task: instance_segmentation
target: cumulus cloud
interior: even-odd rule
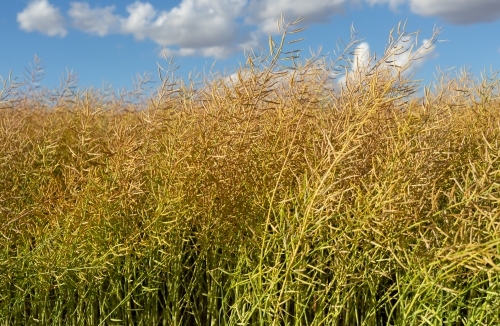
[[[310,0],[306,2],[302,0],[181,0],[178,5],[168,10],[158,10],[150,2],[136,1],[126,7],[127,15],[115,15],[115,6],[99,7],[90,7],[87,2],[71,2],[68,14],[72,26],[87,33],[102,36],[112,33],[132,34],[136,40],[148,39],[166,48],[162,53],[174,54],[183,56],[198,55],[222,58],[245,49],[255,48],[267,33],[277,33],[276,21],[282,13],[288,18],[307,17],[307,24],[328,21],[333,14],[341,11],[348,0]],[[48,0],[33,0],[25,10],[17,16],[23,30],[37,30],[49,35],[65,35],[64,21],[58,9],[52,6]]]
[[[355,48],[352,68],[355,72],[356,71],[365,67],[368,67],[370,64],[370,48],[368,43],[366,42],[362,42]]]
[[[51,36],[59,36],[64,37],[67,33],[63,16],[61,14],[58,8],[53,6],[46,0],[32,0],[24,10],[17,15],[17,20],[22,30],[29,32],[36,31]]]
[[[315,22],[327,22],[333,14],[341,12],[346,0],[310,0],[306,1],[302,0],[253,0],[249,2],[248,11],[248,16],[245,20],[247,23],[258,26],[265,33],[277,33],[277,26],[276,22],[282,13],[287,17],[307,17],[308,24]]]
[[[179,5],[169,10],[158,11],[151,3],[137,1],[125,7],[128,13],[125,17],[114,15],[114,6],[102,8],[90,8],[86,2],[74,2],[69,12],[75,27],[87,32],[103,36],[113,31],[132,35],[138,40],[149,39],[162,46],[166,47],[162,54],[174,54],[183,56],[194,55],[210,56],[219,58],[227,56],[249,44],[255,45],[255,38],[251,29],[237,23],[237,18],[243,14],[243,8],[247,5],[247,0],[182,0]]]
[[[444,20],[454,24],[468,24],[484,22],[490,22],[500,18],[500,0],[414,0],[410,0],[410,6],[411,10],[416,13],[425,16],[436,16],[441,18]]]
[[[352,61],[351,70],[344,75],[338,78],[337,81],[340,84],[345,84],[347,79],[351,79],[357,78],[358,75],[366,71],[372,66],[370,48],[369,44],[366,42],[362,42],[356,46],[353,52],[353,56]],[[336,77],[335,75],[331,77]]]
[[[377,63],[381,69],[387,68],[394,73],[401,71],[404,76],[409,76],[420,70],[426,62],[437,57],[434,43],[428,39],[424,39],[419,47],[415,43],[415,39],[408,35],[401,38],[389,51],[390,55],[385,58],[387,60],[376,62],[374,56],[370,52],[370,45],[366,42],[360,43],[355,49],[353,53],[353,58],[351,58],[351,70],[344,75],[337,79],[338,84],[345,84],[347,79],[352,80],[362,79]]]
[[[217,1],[203,0],[183,0],[179,5],[168,11],[158,12],[151,4],[138,1],[126,8],[130,16],[122,20],[122,32],[133,34],[139,40],[146,38],[152,39],[156,43],[169,46],[174,45],[181,48],[196,49],[223,46],[234,43],[239,37],[238,30],[240,29],[235,20],[241,13],[246,1],[242,0],[221,0]]]
[[[90,7],[88,3],[83,1],[71,2],[67,13],[73,27],[87,33],[102,36],[112,33],[120,33],[133,36],[138,40],[151,40],[166,49],[160,53],[184,56],[193,56],[197,55],[222,58],[245,49],[255,48],[268,33],[278,33],[276,21],[283,13],[287,18],[307,17],[307,25],[326,22],[335,14],[341,12],[346,4],[358,2],[362,0],[186,0],[180,0],[179,5],[167,10],[156,9],[150,2],[136,1],[126,6],[127,14],[123,15],[115,14],[115,6],[97,7]],[[369,5],[385,4],[394,10],[403,5],[407,5],[414,13],[424,16],[434,16],[455,24],[467,24],[491,21],[500,18],[500,0],[364,0]],[[26,8],[16,16],[21,29],[27,31],[36,31],[51,36],[65,36],[67,32],[64,19],[58,8],[49,3],[50,0],[31,0]]]
[[[405,3],[409,4],[411,11],[419,15],[438,17],[452,24],[469,24],[485,22],[489,22],[500,19],[500,0],[364,0],[371,5],[387,3],[394,10],[399,6]]]
[[[400,48],[393,57],[393,64],[398,67],[409,67],[403,72],[407,75],[410,75],[420,70],[426,62],[437,57],[438,56],[435,50],[435,46],[433,42],[428,39],[422,40],[421,45],[416,49],[414,49],[415,46],[414,39],[410,37],[406,37],[408,38],[403,38],[401,42],[396,45]]]
[[[91,9],[88,3],[84,2],[74,2],[69,5],[71,6],[68,14],[72,19],[73,26],[83,31],[91,34],[95,34],[100,36],[104,36],[113,31],[117,30],[118,28],[120,17],[113,14],[116,6],[107,6],[109,7]]]
[[[151,4],[147,3],[136,2],[126,8],[128,13],[129,13],[129,17],[125,19],[122,19],[121,26],[122,24],[122,31],[133,34],[138,40],[143,40],[147,35],[147,28],[151,25],[153,20],[157,14],[157,12]]]

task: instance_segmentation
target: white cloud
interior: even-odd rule
[[[113,14],[116,6],[107,6],[109,7],[91,9],[88,3],[84,2],[74,2],[70,4],[71,7],[67,14],[72,18],[73,26],[81,30],[91,34],[96,34],[103,37],[113,31],[118,29],[119,20],[119,16]]]
[[[370,65],[370,48],[368,43],[366,42],[362,42],[355,48],[354,55],[353,67],[352,68],[354,71],[367,67]]]
[[[121,28],[123,32],[133,34],[138,40],[142,40],[146,37],[148,27],[152,24],[152,20],[154,19],[157,14],[157,12],[151,4],[147,3],[136,2],[126,8],[128,13],[129,13],[129,17],[125,19],[121,19]]]
[[[456,24],[468,24],[493,21],[500,18],[500,0],[410,0],[410,7],[413,12],[425,16],[437,16],[448,22]]]
[[[88,33],[104,36],[112,32],[118,32],[132,35],[138,40],[149,39],[166,48],[162,53],[185,56],[190,55],[197,55],[221,58],[226,57],[236,52],[257,46],[259,42],[268,33],[278,33],[276,21],[282,13],[287,17],[293,19],[300,16],[307,17],[307,23],[326,22],[332,14],[339,12],[343,9],[343,4],[350,0],[310,0],[306,2],[302,0],[182,0],[178,5],[168,10],[158,10],[149,2],[136,1],[126,7],[128,15],[120,16],[114,14],[114,6],[90,8],[87,2],[72,2],[68,14],[72,21],[73,26]]]
[[[346,79],[355,80],[362,79],[377,63],[381,69],[387,68],[394,73],[402,69],[403,76],[409,76],[420,70],[426,62],[437,57],[435,50],[435,46],[430,40],[426,39],[422,41],[420,46],[416,46],[414,37],[408,36],[401,38],[399,43],[394,44],[393,48],[389,49],[391,54],[382,62],[374,62],[374,56],[370,52],[370,48],[367,42],[360,43],[355,49],[351,65],[351,70],[336,80],[338,84],[345,84]]]
[[[388,3],[391,9],[394,10],[401,4],[408,3],[412,11],[418,15],[438,17],[450,23],[457,24],[469,24],[485,22],[489,22],[500,19],[500,0],[364,0],[371,5]]]
[[[138,40],[151,40],[166,49],[162,53],[184,56],[193,56],[198,55],[219,58],[227,57],[233,53],[256,47],[266,34],[278,32],[276,22],[282,13],[289,19],[294,19],[300,16],[307,17],[307,24],[318,22],[326,22],[333,14],[341,11],[347,0],[181,0],[178,5],[168,10],[158,10],[150,2],[136,1],[126,7],[128,15],[115,15],[115,6],[91,8],[87,1],[71,2],[68,14],[72,26],[87,33],[103,36],[113,33],[131,34]],[[39,30],[51,35],[66,35],[63,19],[58,10],[51,5],[48,0],[34,0],[19,16],[21,27],[26,30]],[[33,17],[39,17],[35,28]],[[46,19],[51,15],[53,19]],[[52,29],[48,29],[49,22]]]
[[[244,49],[255,48],[267,33],[278,33],[276,21],[282,14],[289,19],[305,16],[307,25],[326,22],[335,14],[341,12],[346,4],[364,2],[371,5],[386,4],[393,10],[406,3],[415,14],[426,16],[435,16],[452,23],[463,24],[492,21],[500,18],[500,0],[306,0],[181,0],[178,5],[168,10],[159,10],[149,2],[136,1],[126,7],[127,14],[122,16],[114,13],[116,6],[97,7],[91,8],[87,2],[72,2],[67,14],[72,26],[87,33],[103,36],[113,33],[131,34],[138,40],[148,39],[165,48],[165,53],[183,56],[205,56],[222,58]],[[21,29],[29,32],[35,31],[52,36],[65,36],[67,32],[64,19],[59,10],[46,0],[31,0],[26,8],[16,16]]]
[[[306,17],[308,24],[319,22],[327,22],[333,14],[341,12],[346,0],[310,0],[306,1],[302,0],[251,0],[248,7],[248,17],[244,20],[248,23],[258,26],[265,33],[277,33],[277,20],[282,13],[286,17],[293,19],[300,17]]]
[[[20,25],[20,28],[28,32],[36,31],[51,36],[59,36],[64,37],[67,33],[64,24],[64,19],[59,10],[59,9],[53,6],[46,0],[32,0],[23,11],[17,14],[17,20]]]
[[[393,56],[395,65],[402,67],[409,65],[407,69],[403,72],[407,75],[410,75],[420,70],[426,62],[437,57],[437,53],[435,51],[435,46],[430,40],[426,39],[422,40],[421,45],[415,50],[410,47],[415,45],[414,41],[411,37],[407,37],[397,45],[401,47],[401,50],[397,52],[402,54]]]
[[[158,11],[150,4],[137,1],[126,8],[130,16],[121,19],[122,32],[132,34],[139,40],[148,38],[160,45],[167,46],[167,52],[188,55],[200,54],[205,56],[224,57],[239,49],[241,44],[247,42],[251,39],[250,32],[237,23],[236,19],[242,15],[242,10],[246,4],[246,0],[221,0],[217,1],[205,0],[183,0],[179,5],[168,11]],[[179,50],[173,50],[172,46],[179,47]]]
[[[366,42],[362,42],[357,46],[353,52],[351,71],[349,71],[344,75],[338,78],[337,81],[340,84],[345,84],[346,79],[356,79],[361,74],[362,76],[364,71],[365,72],[372,66],[370,48],[369,44]]]

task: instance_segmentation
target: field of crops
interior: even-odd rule
[[[332,88],[326,63],[318,58],[291,64],[299,59],[283,53],[280,42],[272,43],[269,55],[252,56],[234,77],[213,78],[198,88],[175,81],[168,71],[163,73],[163,85],[146,101],[126,101],[95,90],[61,92],[58,96],[41,96],[40,89],[22,93],[4,83],[0,115],[0,325],[500,325],[500,103],[499,80],[494,76],[477,80],[465,73],[443,77],[419,93],[420,84],[396,68],[375,64],[348,76],[342,85]],[[388,46],[387,59],[394,47]]]

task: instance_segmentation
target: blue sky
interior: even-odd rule
[[[308,56],[309,48],[316,50],[321,47],[322,53],[332,57],[339,39],[349,41],[351,24],[358,31],[358,38],[364,39],[360,49],[381,55],[387,43],[389,31],[401,21],[407,21],[406,30],[410,32],[421,30],[415,49],[419,49],[432,34],[435,25],[443,29],[438,39],[448,41],[436,43],[424,56],[415,73],[427,83],[432,80],[437,68],[458,70],[463,67],[478,75],[485,70],[500,70],[500,0],[494,0],[180,0],[175,1],[159,0],[140,1],[114,0],[63,1],[59,0],[0,0],[0,76],[6,77],[11,70],[14,76],[22,76],[25,67],[29,66],[36,54],[45,68],[45,77],[42,84],[49,87],[55,87],[66,70],[77,72],[80,87],[101,87],[104,83],[111,84],[115,89],[131,87],[134,76],[147,72],[152,73],[156,80],[157,63],[166,64],[162,54],[174,55],[174,62],[181,67],[175,73],[180,77],[187,77],[190,71],[209,71],[214,63],[213,70],[231,72],[244,59],[244,49],[267,47],[269,33],[277,35],[276,21],[282,12],[289,20],[300,16],[307,17],[301,25],[308,28],[300,34],[305,40],[293,46],[304,50],[304,57]]]

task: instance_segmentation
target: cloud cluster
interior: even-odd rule
[[[148,38],[159,44],[169,47],[176,46],[178,50],[168,49],[172,51],[176,51],[181,54],[190,55],[199,53],[207,55],[213,54],[217,57],[228,55],[235,46],[245,40],[245,36],[240,33],[240,29],[234,18],[240,15],[246,3],[245,0],[221,0],[217,1],[203,0],[183,0],[179,5],[168,11],[158,11],[149,3],[136,2],[127,7],[128,17],[121,19],[121,32],[134,35],[136,39],[140,40]]]
[[[307,17],[308,21],[317,23],[328,22],[334,14],[342,12],[345,4],[346,0],[310,0],[306,1],[302,0],[254,0],[249,2],[247,12],[246,23],[258,26],[264,33],[275,33],[277,29],[276,19],[282,14],[286,17],[294,18],[301,17]]]
[[[453,24],[462,25],[485,22],[489,22],[500,19],[500,0],[364,0],[371,5],[380,4],[388,4],[394,11],[402,4],[408,3],[411,11],[418,15],[438,17],[443,20]]]
[[[115,14],[115,6],[99,7],[92,8],[87,2],[71,2],[67,14],[71,26],[86,33],[103,36],[113,33],[132,35],[138,40],[149,39],[160,45],[165,47],[164,52],[168,54],[209,56],[219,58],[228,56],[235,52],[256,46],[263,35],[277,32],[276,21],[282,12],[287,17],[307,16],[309,23],[326,22],[332,15],[341,10],[344,3],[350,0],[310,0],[306,2],[299,0],[181,0],[178,5],[168,10],[159,10],[148,2],[136,1],[126,7],[127,15],[122,16]],[[59,10],[50,4],[48,0],[32,0],[29,4],[18,16],[19,27],[27,32],[36,31],[51,36],[57,35],[65,36],[67,32],[65,21]]]
[[[64,19],[60,12],[60,10],[49,3],[48,0],[35,0],[30,2],[24,10],[17,15],[17,20],[21,29],[30,32],[37,31],[50,36],[59,36],[64,37],[67,33]]]
[[[89,4],[84,2],[71,2],[68,14],[72,21],[74,27],[87,33],[102,36],[104,36],[119,29],[120,16],[114,15],[115,6],[110,6],[102,8],[90,8]]]
[[[444,20],[456,24],[468,24],[484,22],[490,22],[500,18],[500,1],[496,0],[415,0],[411,0],[410,5],[412,11],[419,15],[440,17]]]
[[[307,24],[326,22],[335,14],[341,12],[348,3],[363,1],[371,5],[385,4],[394,10],[403,5],[407,5],[416,14],[426,16],[435,16],[456,24],[466,24],[489,21],[500,18],[500,0],[307,0],[181,0],[178,5],[168,10],[159,10],[148,2],[137,0],[126,7],[127,15],[119,15],[115,13],[115,6],[91,7],[87,2],[81,1],[70,2],[66,20],[60,10],[46,0],[31,0],[26,8],[17,15],[20,28],[26,31],[36,31],[51,36],[66,36],[68,25],[92,35],[105,36],[112,33],[131,35],[138,40],[150,40],[165,48],[163,53],[183,56],[194,55],[222,58],[245,49],[255,47],[262,38],[269,33],[277,33],[276,20],[282,13],[288,18],[307,17]]]

